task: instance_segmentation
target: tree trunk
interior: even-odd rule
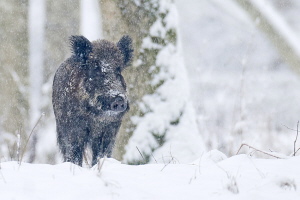
[[[133,1],[119,0],[120,1],[101,0],[101,10],[103,22],[102,22],[104,38],[113,41],[117,42],[123,35],[128,34],[133,38],[134,54],[134,59],[133,63],[136,63],[139,58],[144,56],[140,52],[142,40],[148,34],[150,26],[155,19],[154,14],[140,7],[136,6]],[[130,110],[124,118],[118,136],[115,148],[113,154],[116,159],[122,160],[123,156],[125,153],[125,147],[133,133],[135,126],[130,119],[131,116],[136,116],[140,115],[138,103],[141,102],[142,97],[147,94],[152,90],[148,83],[151,79],[151,75],[146,73],[156,60],[143,58],[144,61],[142,65],[143,66],[134,64],[123,73],[125,79],[127,83],[127,88],[130,100]],[[154,58],[155,54],[150,57]]]
[[[300,46],[299,48],[300,41],[298,35],[290,27],[285,21],[282,16],[278,15],[278,14],[267,1],[255,0],[251,1],[245,0],[235,0],[236,3],[241,6],[242,9],[246,11],[246,12],[252,19],[260,30],[264,32],[268,38],[273,44],[277,49],[281,56],[283,60],[287,62],[292,68],[296,72],[300,75]]]
[[[30,126],[33,130],[33,128],[42,114],[41,108],[42,96],[43,75],[44,61],[44,37],[45,15],[45,0],[29,0],[28,19],[29,27],[28,25],[29,39],[29,106]],[[36,151],[37,135],[34,133],[30,141],[30,153],[28,162],[33,162],[36,155]]]
[[[115,1],[105,0],[101,0],[101,6],[103,23],[103,33],[105,38],[116,42],[122,35],[127,34],[133,38],[135,52],[134,57],[133,66],[129,67],[123,74],[127,83],[130,102],[130,110],[124,119],[117,140],[113,155],[117,159],[134,164],[148,162],[152,160],[152,155],[156,152],[161,155],[166,144],[169,142],[173,144],[172,140],[182,134],[184,134],[180,128],[181,132],[176,135],[174,131],[170,131],[175,127],[180,127],[182,119],[189,115],[187,109],[190,108],[186,100],[188,91],[182,91],[179,85],[177,93],[171,94],[166,94],[172,90],[176,90],[177,84],[187,84],[178,82],[181,75],[176,74],[181,70],[182,76],[186,76],[182,60],[178,60],[177,30],[174,28],[173,17],[177,18],[174,10],[174,1],[170,0],[163,0],[163,2],[156,0],[135,1],[121,0]],[[193,124],[190,131],[193,134],[198,134],[193,120]],[[138,146],[137,140],[145,145]],[[160,114],[159,106],[163,109]],[[139,151],[143,154],[143,158],[140,156]],[[178,107],[171,106],[178,103]],[[182,96],[175,96],[182,93]]]
[[[28,103],[26,87],[28,84],[28,46],[27,21],[28,0],[7,0],[5,1],[1,1],[0,6],[0,11],[1,15],[0,20],[0,37],[1,43],[0,54],[1,72],[0,87],[1,93],[0,100],[1,110],[0,108],[1,122],[1,136],[4,141],[8,142],[8,151],[12,152],[16,152],[16,149],[11,145],[17,142],[16,134],[20,133],[22,142],[26,137],[25,133],[28,129]],[[12,137],[5,137],[5,133],[14,135]],[[14,157],[14,153],[11,153],[11,157]]]
[[[79,35],[79,25],[80,15],[79,0],[67,0],[63,1],[47,0],[47,16],[45,37],[46,41],[45,45],[45,70],[44,77],[45,83],[52,85],[53,76],[56,70],[61,63],[70,54],[69,43],[69,37],[72,35]],[[51,87],[47,92],[51,93]]]
[[[78,35],[79,33],[80,10],[79,5],[79,0],[68,0],[62,1],[46,0],[46,17],[44,42],[43,51],[44,49],[43,72],[42,76],[43,84],[39,86],[40,88],[42,99],[41,111],[46,114],[41,121],[37,132],[31,140],[36,141],[39,146],[39,137],[41,134],[45,138],[54,136],[45,136],[45,134],[57,134],[45,130],[47,126],[55,124],[55,120],[52,105],[52,87],[53,77],[57,68],[70,54],[69,43],[69,37],[72,35]],[[52,147],[53,151],[42,152],[30,160],[33,161],[47,163],[55,163],[55,159],[56,149]],[[55,143],[50,145],[56,145]]]

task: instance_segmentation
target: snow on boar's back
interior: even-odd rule
[[[120,127],[122,118],[129,109],[128,100],[126,93],[126,85],[121,73],[131,62],[133,54],[132,41],[129,36],[123,36],[117,44],[104,40],[99,40],[92,42],[82,36],[70,36],[70,42],[73,55],[62,63],[56,72],[53,83],[53,89],[52,100],[56,122],[58,144],[65,162],[71,162],[81,166],[85,147],[90,146],[92,150],[92,165],[97,164],[97,157],[111,156],[113,146],[115,141],[116,135]]]

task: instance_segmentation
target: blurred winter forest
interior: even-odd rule
[[[62,1],[48,0],[0,0],[0,77],[1,92],[0,97],[0,151],[1,161],[22,159],[27,162],[44,163],[57,163],[61,161],[56,142],[56,129],[51,100],[53,76],[60,63],[70,56],[68,36],[82,34],[90,40],[105,39],[117,42],[123,34],[129,34],[134,40],[135,56],[132,66],[125,71],[123,75],[127,83],[131,109],[123,121],[114,152],[114,157],[126,163],[168,162],[166,161],[189,162],[200,157],[205,150],[217,149],[229,156],[234,155],[243,142],[263,150],[279,152],[288,155],[293,153],[293,145],[296,135],[295,131],[300,111],[300,37],[300,2],[296,0],[117,0],[66,0]],[[244,148],[243,152],[251,151]],[[258,157],[263,155],[255,153]]]

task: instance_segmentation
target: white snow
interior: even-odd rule
[[[186,199],[190,200],[197,199],[208,199],[212,200],[219,199],[263,200],[267,199],[278,200],[287,199],[294,200],[299,199],[300,195],[299,189],[300,177],[299,169],[300,163],[300,157],[291,157],[287,159],[259,159],[253,158],[247,155],[239,155],[228,158],[222,153],[216,150],[214,150],[202,155],[198,160],[188,164],[173,163],[153,164],[135,166],[122,164],[114,159],[101,159],[102,167],[95,166],[91,169],[79,167],[70,163],[65,163],[56,165],[38,164],[31,164],[23,163],[19,166],[18,162],[7,162],[1,163],[0,176],[0,185],[1,199],[30,200],[44,199],[42,200],[62,200],[117,199],[133,200],[150,199],[148,200]]]

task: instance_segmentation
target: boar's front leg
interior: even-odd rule
[[[121,120],[117,122],[112,122],[105,125],[100,126],[102,127],[97,127],[91,135],[93,135],[92,145],[92,154],[93,152],[92,165],[93,165],[97,164],[98,158],[103,158],[104,156],[111,157],[116,137],[117,134],[121,124]],[[100,130],[97,134],[95,131],[97,131]]]
[[[71,122],[72,123],[64,122],[57,124],[58,142],[61,151],[63,155],[64,162],[71,162],[80,166],[82,166],[83,155],[84,151],[87,141],[89,132],[87,127],[85,123],[82,123],[82,121],[73,119],[74,121],[70,120]]]

